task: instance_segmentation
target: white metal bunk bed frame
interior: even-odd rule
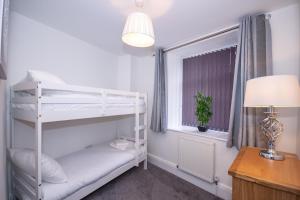
[[[100,179],[88,187],[82,188],[65,199],[72,200],[79,199],[84,197],[131,168],[139,165],[140,162],[144,161],[144,169],[147,169],[147,94],[145,93],[132,92],[117,90],[67,85],[53,84],[38,82],[25,82],[14,85],[11,89],[11,105],[19,103],[26,104],[35,104],[35,111],[34,115],[27,111],[14,110],[11,106],[11,130],[9,147],[14,148],[14,120],[22,120],[32,122],[35,124],[35,130],[34,141],[36,178],[32,178],[31,180],[27,180],[10,164],[10,170],[11,192],[14,190],[13,182],[17,181],[19,186],[31,199],[42,200],[42,184],[41,167],[42,145],[42,123],[51,122],[69,120],[91,118],[105,117],[109,116],[126,115],[134,114],[135,118],[135,147],[138,151],[143,143],[144,148],[144,152],[142,156],[138,156],[132,161],[117,169],[112,173]],[[89,103],[93,104],[102,103],[102,112],[97,111],[93,112],[86,112],[76,111],[70,115],[70,113],[65,115],[56,116],[50,115],[43,115],[42,105],[51,103],[82,103],[86,104]],[[128,113],[115,113],[105,114],[106,100],[107,95],[112,95],[128,97],[135,97],[135,107],[134,112]],[[76,92],[102,95],[102,100],[88,99],[76,99],[44,97],[42,95],[43,90],[52,90],[59,91]],[[15,97],[14,92],[35,91],[34,96],[26,97]],[[140,110],[139,103],[140,98],[144,99],[145,106],[143,111]],[[140,125],[140,114],[144,116],[143,125]],[[140,133],[143,129],[143,142],[140,141]],[[28,188],[34,183],[34,192]],[[14,194],[10,193],[10,197],[14,198]],[[15,169],[17,173],[12,173]],[[18,180],[15,180],[16,176],[18,176]]]

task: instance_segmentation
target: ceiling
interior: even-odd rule
[[[122,43],[121,38],[122,31],[127,15],[132,11],[137,9],[134,5],[134,0],[25,0],[11,0],[11,5],[13,10],[21,14],[78,38],[89,43],[116,54],[122,54],[126,53],[137,54],[142,50],[130,47]],[[255,13],[268,12],[297,2],[297,0],[145,0],[143,11],[147,13],[153,18],[156,40],[155,46],[168,47],[172,46],[177,43],[187,40],[224,28],[237,24],[242,16]],[[152,51],[152,47],[148,50]]]

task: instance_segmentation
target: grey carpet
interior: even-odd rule
[[[117,178],[113,180],[96,191],[83,199],[84,200],[219,200],[221,199],[181,179],[176,176],[165,171],[153,165],[149,164],[148,166],[148,170],[144,170],[142,166],[133,168]]]

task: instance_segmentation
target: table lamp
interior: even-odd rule
[[[275,112],[275,108],[294,107],[300,107],[300,92],[298,80],[296,76],[290,75],[276,75],[272,76],[268,76],[256,78],[247,81],[246,86],[245,96],[244,103],[244,107],[265,107],[269,109],[265,113],[267,117],[260,123],[261,129],[264,134],[268,138],[267,149],[261,151],[260,155],[265,158],[275,160],[283,160],[284,156],[279,153],[275,151],[275,143],[278,137],[283,131],[283,124],[276,119],[278,113]]]

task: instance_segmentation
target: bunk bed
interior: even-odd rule
[[[116,90],[78,86],[72,85],[41,82],[22,81],[11,88],[11,130],[9,148],[14,148],[15,133],[14,132],[14,121],[17,120],[33,123],[35,131],[34,138],[35,174],[33,178],[18,168],[11,164],[11,188],[13,196],[20,198],[51,200],[60,199],[74,200],[83,198],[116,177],[143,161],[145,170],[147,166],[147,95],[140,93]],[[77,152],[62,157],[57,160],[65,170],[69,180],[67,183],[57,184],[46,183],[42,181],[41,165],[42,147],[42,124],[52,122],[114,116],[119,115],[134,115],[135,122],[133,146],[125,151],[121,151],[113,148],[108,144],[103,144],[95,145]],[[144,118],[142,126],[140,124],[140,115]],[[88,162],[81,162],[84,160]]]

